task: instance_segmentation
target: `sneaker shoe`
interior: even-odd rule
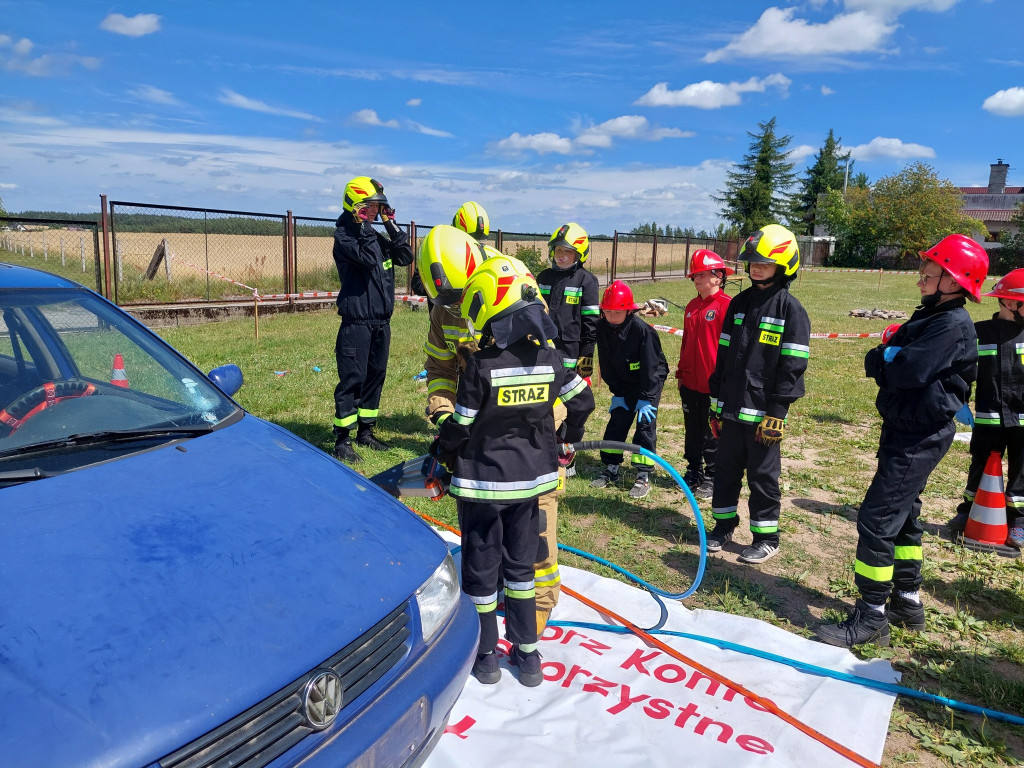
[[[750,547],[744,549],[739,557],[740,562],[754,564],[759,564],[768,560],[779,552],[779,543],[772,540],[762,540],[754,542]]]
[[[868,643],[874,643],[880,646],[888,646],[890,641],[889,623],[885,613],[877,611],[869,607],[859,598],[846,620],[835,624],[819,626],[815,631],[816,636],[823,642],[831,645],[849,648]]]
[[[912,631],[920,631],[925,629],[925,614],[922,602],[915,602],[901,596],[894,590],[889,601],[887,612],[887,619],[891,625],[901,626]]]
[[[356,443],[375,451],[386,451],[390,449],[391,445],[377,439],[372,432],[367,431],[359,434],[356,439]]]
[[[481,683],[487,685],[496,684],[501,679],[501,672],[497,653],[493,651],[486,654],[478,654],[472,669],[472,674]]]
[[[361,457],[356,453],[350,441],[337,443],[332,454],[339,460],[350,463],[356,463],[361,461]]]
[[[712,498],[713,494],[713,488],[714,484],[712,478],[704,478],[700,485],[693,491],[695,496],[697,499],[708,500]]]
[[[609,464],[602,472],[602,473],[591,482],[591,487],[596,488],[602,488],[617,485],[619,475],[617,467],[613,470]]]
[[[1019,550],[1024,548],[1024,527],[1016,526],[1009,529],[1009,534],[1005,544],[1008,546]]]
[[[637,475],[636,481],[629,492],[629,496],[634,499],[641,499],[647,496],[650,491],[650,485],[648,473],[642,472]]]
[[[519,667],[519,682],[523,685],[529,687],[536,687],[543,682],[543,673],[541,669],[541,657],[537,649],[526,654],[517,646],[513,646],[510,656],[511,663]]]
[[[965,511],[960,511],[952,518],[946,524],[949,530],[955,535],[962,534],[964,531],[969,518],[969,512]]]
[[[725,544],[731,542],[738,523],[733,523],[720,521],[716,521],[715,528],[706,536],[706,548],[708,552],[717,552],[721,550]]]
[[[691,491],[696,492],[701,482],[700,474],[691,469],[688,469],[683,476],[683,481]]]

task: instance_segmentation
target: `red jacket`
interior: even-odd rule
[[[730,300],[730,296],[720,290],[705,300],[698,295],[686,305],[683,329],[684,333],[676,375],[680,384],[691,390],[703,393],[709,393],[708,381],[715,368],[719,345],[719,339]]]

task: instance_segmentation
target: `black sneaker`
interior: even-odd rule
[[[372,432],[363,432],[358,435],[356,439],[356,443],[375,451],[385,451],[390,450],[391,445],[377,439]]]
[[[823,642],[831,645],[849,648],[868,643],[874,643],[880,646],[888,646],[890,641],[889,623],[885,613],[872,609],[862,600],[858,599],[853,609],[845,620],[837,624],[819,626],[815,631],[816,636]]]
[[[920,631],[925,629],[925,614],[922,602],[914,602],[899,595],[895,590],[891,596],[888,604],[887,617],[890,624],[900,626],[912,631]]]
[[[472,669],[472,673],[480,683],[487,685],[496,684],[501,679],[501,673],[497,653],[493,651],[486,654],[478,654]]]
[[[350,441],[336,443],[333,454],[339,460],[350,463],[356,463],[361,461],[361,457],[356,453]]]
[[[759,564],[765,562],[779,552],[779,542],[771,540],[755,541],[750,547],[744,549],[738,559],[742,562],[753,564]]]
[[[519,682],[523,685],[529,687],[536,687],[543,682],[543,673],[541,669],[541,657],[537,649],[525,654],[518,646],[513,646],[510,658],[511,663],[519,667]]]
[[[708,552],[720,552],[724,545],[732,541],[735,530],[738,526],[737,522],[716,521],[714,528],[706,537],[706,548]]]
[[[634,499],[641,499],[647,496],[650,491],[650,485],[648,473],[644,472],[640,472],[637,476],[636,480],[629,492],[629,496]]]
[[[948,528],[954,535],[962,534],[964,531],[969,518],[969,511],[960,511],[946,523]]]
[[[697,499],[708,500],[712,498],[714,485],[713,478],[704,478],[699,486],[693,490],[694,494]]]
[[[699,473],[691,469],[688,469],[683,476],[683,481],[688,488],[695,493],[701,482],[701,477]]]
[[[594,479],[591,483],[591,487],[596,488],[605,488],[605,487],[617,485],[619,476],[617,468],[614,471],[608,467],[606,467],[599,476]]]

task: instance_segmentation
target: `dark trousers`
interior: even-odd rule
[[[779,442],[768,447],[754,439],[757,425],[723,420],[712,497],[712,512],[716,522],[739,521],[737,510],[743,476],[746,472],[749,497],[750,528],[755,542],[766,540],[779,541],[778,527],[781,504],[779,481],[781,470],[781,451]]]
[[[390,343],[391,332],[389,324],[371,325],[341,322],[338,333],[335,350],[339,382],[335,389],[335,432],[341,438],[347,437],[349,430],[358,423],[360,430],[372,428],[378,416],[381,392],[385,381]]]
[[[636,417],[637,423],[632,443],[656,454],[657,418],[646,421],[640,421],[635,410],[637,399],[626,396],[627,409],[617,408],[610,412],[603,438],[604,441],[626,442],[629,430]],[[601,461],[608,465],[620,465],[623,461],[623,451],[603,450],[599,453]],[[635,452],[630,460],[633,466],[645,471],[652,471],[655,466],[654,462],[641,454]],[[655,407],[659,406],[660,392],[651,403]]]
[[[716,470],[716,453],[719,440],[712,435],[708,421],[710,395],[693,390],[680,385],[679,389],[684,415],[685,436],[684,441],[684,456],[687,466],[687,471],[696,474],[700,480],[714,478]]]
[[[458,513],[462,529],[462,587],[477,607],[481,624],[479,652],[485,653],[494,649],[498,640],[496,611],[500,576],[505,579],[506,638],[515,645],[537,643],[537,632],[534,569],[539,543],[539,513],[537,497],[524,501],[499,504],[458,500]]]
[[[996,451],[1004,455],[1007,463],[1005,485],[1006,506],[1008,523],[1012,525],[1016,520],[1024,517],[1024,427],[1004,427],[977,425],[972,430],[970,446],[971,459],[964,494],[964,500],[958,507],[958,512],[969,514],[983,474],[986,463],[991,452]]]
[[[860,507],[857,523],[859,536],[856,550],[855,582],[864,600],[874,605],[884,605],[893,589],[910,592],[917,591],[921,583],[922,529],[919,519],[921,504],[920,496],[931,473],[952,444],[956,426],[952,421],[938,430],[930,432],[904,432],[882,426],[876,473]]]

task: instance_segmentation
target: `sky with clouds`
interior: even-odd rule
[[[123,201],[332,217],[339,212],[343,187],[353,176],[370,175],[382,182],[401,222],[446,223],[463,200],[475,199],[487,208],[494,229],[544,233],[571,219],[598,235],[645,222],[710,229],[722,219],[712,196],[722,189],[726,170],[743,156],[759,123],[776,116],[778,132],[789,135],[797,170],[806,169],[831,128],[872,181],[921,160],[958,185],[984,185],[997,158],[1010,163],[1009,184],[1024,186],[1024,4],[1019,0],[809,0],[771,4],[732,0],[711,3],[497,2],[439,10],[435,3],[393,1],[389,4],[218,2],[179,0],[121,5],[86,0],[0,0],[0,194],[9,210],[97,211],[100,192]]]

